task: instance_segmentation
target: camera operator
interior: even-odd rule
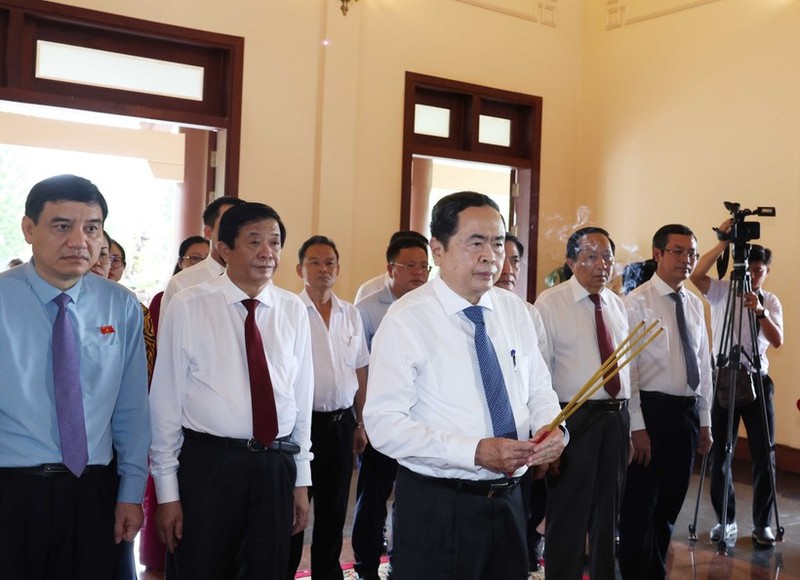
[[[740,416],[745,426],[752,463],[753,485],[753,540],[763,546],[771,546],[776,542],[770,526],[775,499],[772,492],[769,470],[775,468],[770,463],[769,447],[774,435],[774,411],[773,407],[774,385],[768,374],[767,347],[779,348],[783,342],[783,317],[781,303],[773,293],[763,290],[762,286],[769,274],[772,255],[768,248],[753,243],[749,257],[749,270],[752,290],[736,300],[736,313],[745,308],[755,314],[758,330],[757,344],[761,361],[761,370],[769,433],[765,432],[765,426],[761,411],[761,400],[734,409],[732,449],[735,448]],[[728,413],[715,399],[712,409],[712,432],[715,443],[711,455],[711,496],[718,522],[722,521],[722,508],[725,483],[729,481],[726,526],[724,533],[720,522],[710,531],[711,542],[718,542],[724,534],[726,543],[734,543],[738,532],[735,516],[735,498],[732,480],[725,470],[725,447]],[[707,274],[717,259],[728,246],[734,219],[728,219],[717,228],[722,241],[699,259],[690,279],[709,302],[711,310],[714,355],[718,356],[725,322],[726,306],[731,282],[713,279]],[[745,367],[749,368],[752,340],[750,334],[750,325],[744,321],[740,339]],[[739,328],[737,319],[734,327]]]

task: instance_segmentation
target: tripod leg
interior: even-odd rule
[[[703,456],[699,484],[695,505],[693,519],[688,529],[689,533],[688,540],[694,544],[698,539],[696,531],[697,522],[700,504],[704,486],[704,482],[707,470],[708,462],[710,451]]]

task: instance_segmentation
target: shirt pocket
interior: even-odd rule
[[[269,358],[269,371],[273,389],[287,396],[293,394],[294,386],[298,373],[298,357],[290,354],[282,354],[280,355],[271,355]]]
[[[357,335],[349,334],[337,337],[337,344],[336,349],[342,363],[349,368],[355,368],[358,362],[358,358],[360,342],[360,337]]]

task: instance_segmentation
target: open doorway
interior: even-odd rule
[[[518,237],[525,247],[525,258],[515,291],[524,299],[533,302],[536,294],[536,266],[538,231],[538,208],[542,105],[542,98],[413,73],[406,73],[402,184],[401,229],[413,229],[427,234],[433,197],[460,190],[475,190],[495,198],[506,220],[507,230]]]

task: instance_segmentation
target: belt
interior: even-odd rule
[[[400,470],[408,474],[412,479],[442,487],[448,488],[460,493],[464,493],[481,496],[488,498],[498,498],[508,496],[517,486],[521,478],[504,478],[496,480],[479,481],[429,477],[412,471],[400,466]]]
[[[579,408],[590,411],[601,412],[613,412],[623,410],[628,407],[628,399],[602,399],[598,400],[589,400],[583,403]],[[559,404],[562,408],[566,407],[567,403],[563,402]]]
[[[643,399],[652,399],[677,406],[692,408],[697,404],[698,396],[677,396],[655,391],[640,391],[640,397]]]
[[[276,439],[267,446],[254,438],[248,439],[240,439],[221,437],[205,433],[198,432],[184,427],[183,432],[185,438],[205,444],[230,449],[237,449],[246,450],[250,452],[264,452],[269,451],[285,453],[293,455],[298,454],[301,449],[299,444],[291,440],[289,436]]]
[[[312,420],[316,419],[330,422],[331,423],[335,423],[340,421],[345,418],[348,414],[352,415],[352,407],[347,407],[349,408],[332,411],[312,411]]]
[[[0,468],[0,473],[37,476],[42,477],[55,477],[60,476],[73,475],[71,471],[63,464],[54,464],[44,464],[36,466],[26,467],[6,467]],[[83,473],[95,472],[109,469],[110,465],[87,465]]]

